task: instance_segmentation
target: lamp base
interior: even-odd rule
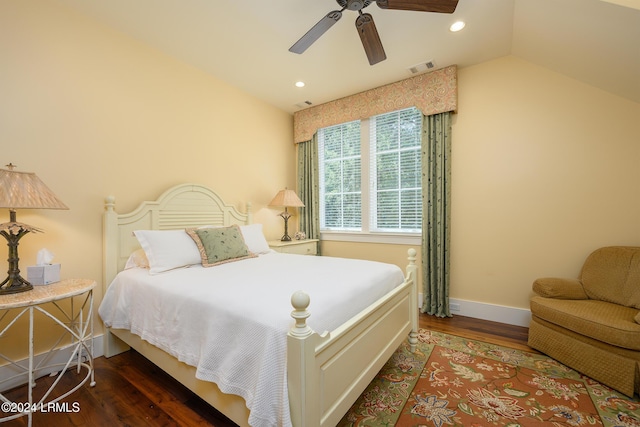
[[[33,285],[20,276],[15,277],[8,277],[4,280],[0,286],[0,295],[18,293],[31,290],[33,289]]]
[[[10,210],[10,222],[6,223],[0,224],[0,234],[6,238],[9,251],[8,261],[9,267],[7,278],[0,284],[0,295],[16,293],[27,291],[33,289],[33,285],[20,275],[18,251],[19,240],[26,234],[33,231],[37,232],[41,230],[23,223],[16,222],[16,214],[14,210]]]
[[[289,241],[293,240],[291,238],[288,234],[288,220],[291,216],[290,212],[289,214],[288,212],[286,207],[285,206],[285,211],[281,213],[280,214],[284,221],[284,234],[282,238],[281,237],[281,241]]]

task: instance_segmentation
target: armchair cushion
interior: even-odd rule
[[[640,324],[640,312],[638,312],[638,314],[634,317],[636,318],[634,318],[636,322]]]
[[[530,300],[532,313],[536,316],[549,322],[577,333],[611,345],[632,350],[640,351],[640,325],[633,320],[640,316],[636,309],[602,301],[592,300],[570,300],[552,299],[535,296]]]
[[[598,249],[589,255],[583,266],[580,279],[589,298],[613,303],[640,309],[640,247],[629,247],[613,246]]]
[[[589,299],[583,288],[582,284],[577,279],[549,278],[540,278],[534,281],[533,286],[533,291],[539,295],[544,297],[562,299],[578,300]]]

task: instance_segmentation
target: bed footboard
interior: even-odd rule
[[[413,352],[417,343],[418,318],[416,250],[410,249],[405,282],[387,294],[383,299],[331,333],[317,334],[305,322],[310,315],[307,310],[311,299],[301,290],[292,296],[293,311],[291,315],[297,321],[288,334],[288,385],[292,422],[297,427],[335,426],[407,336]]]

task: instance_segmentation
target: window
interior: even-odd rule
[[[324,239],[328,233],[335,238],[335,233],[370,235],[418,235],[421,231],[421,133],[422,115],[418,109],[410,108],[376,116],[362,121],[355,121],[325,128],[318,130],[320,182],[320,221]]]
[[[319,146],[320,160],[319,164],[321,181],[321,229],[359,231],[362,225],[361,180],[361,154],[360,121],[347,123],[322,129]]]

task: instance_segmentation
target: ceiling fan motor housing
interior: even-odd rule
[[[336,0],[339,5],[343,8],[354,11],[358,11],[370,5],[372,1],[373,0]]]

